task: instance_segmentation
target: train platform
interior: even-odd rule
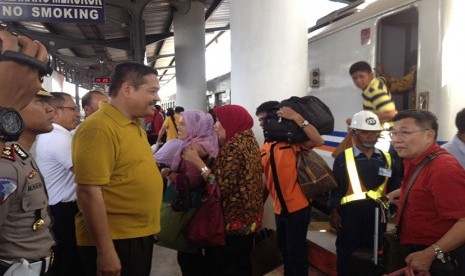
[[[336,233],[331,228],[329,224],[329,216],[313,207],[312,214],[312,220],[309,226],[307,236],[309,271],[308,275],[317,276],[325,276],[323,275],[333,276],[337,276],[336,263],[336,249],[335,245],[336,237]],[[181,272],[177,263],[176,251],[155,245],[152,264],[151,276],[182,276]],[[360,267],[370,267],[372,262],[372,254],[366,250],[361,250],[356,252],[353,263]],[[283,266],[281,265],[274,270],[264,275],[266,276],[275,276],[284,275]],[[395,223],[391,220],[388,224],[388,229],[392,229]]]

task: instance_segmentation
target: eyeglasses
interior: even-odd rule
[[[59,108],[68,109],[74,112],[78,112],[79,110],[78,106],[69,107],[63,106],[58,106],[55,108]]]
[[[418,129],[420,130],[410,131],[401,131],[397,132],[393,131],[390,131],[389,134],[390,137],[393,138],[398,136],[400,139],[404,139],[411,135],[411,134],[422,131],[431,130],[429,129]]]

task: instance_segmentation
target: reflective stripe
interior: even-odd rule
[[[375,190],[370,190],[366,192],[362,192],[362,187],[356,166],[354,155],[353,148],[350,148],[345,150],[346,165],[353,194],[344,196],[341,200],[341,206],[355,200],[360,200],[368,198],[376,199],[380,198],[385,190],[389,177],[385,177],[385,179],[382,184]],[[385,156],[387,164],[387,169],[391,169],[392,163],[391,157],[389,153],[381,151],[384,156]]]

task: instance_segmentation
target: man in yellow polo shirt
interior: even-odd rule
[[[109,93],[110,99],[109,103],[101,102],[99,110],[85,120],[74,135],[72,147],[74,168],[79,210],[76,220],[77,242],[87,275],[114,275],[149,276],[151,267],[154,234],[160,231],[160,212],[162,193],[162,178],[154,161],[145,131],[141,128],[138,119],[153,114],[153,106],[158,99],[159,83],[154,69],[140,64],[131,63],[117,65],[111,79]]]

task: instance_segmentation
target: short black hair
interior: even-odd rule
[[[131,83],[136,90],[139,86],[145,83],[144,77],[150,74],[158,75],[155,69],[139,63],[127,62],[129,63],[123,63],[116,66],[114,71],[110,79],[109,91],[109,95],[113,97],[117,95],[123,83],[127,81]]]
[[[456,126],[458,130],[458,133],[461,134],[465,133],[465,108],[463,109],[457,113],[455,121]]]
[[[161,106],[157,104],[155,104],[154,106],[159,112],[161,110]]]
[[[279,102],[277,101],[267,101],[261,104],[257,107],[255,115],[257,115],[264,112],[267,113],[278,105],[279,105]]]
[[[69,94],[62,92],[50,92],[50,95],[51,93],[53,97],[44,97],[45,101],[46,102],[53,107],[59,107],[63,106],[64,102],[66,101],[66,97],[70,97],[72,100],[72,96]]]
[[[352,64],[349,70],[349,74],[352,75],[356,72],[366,72],[371,74],[372,73],[372,69],[369,63],[368,63],[364,61],[360,61],[353,64]]]
[[[437,117],[431,112],[427,110],[421,109],[411,109],[407,110],[403,110],[399,112],[393,117],[392,121],[395,122],[404,119],[410,118],[414,119],[416,125],[422,128],[427,129],[431,129],[435,131],[435,139],[437,139],[438,131],[438,126]]]
[[[174,110],[175,113],[180,113],[184,111],[185,110],[184,107],[180,106],[176,106]]]
[[[168,108],[166,111],[166,116],[173,116],[174,114],[174,109],[172,108]]]
[[[81,102],[82,108],[86,107],[91,105],[91,100],[93,95],[98,94],[105,95],[106,97],[105,93],[102,92],[97,90],[91,90],[82,97]]]

